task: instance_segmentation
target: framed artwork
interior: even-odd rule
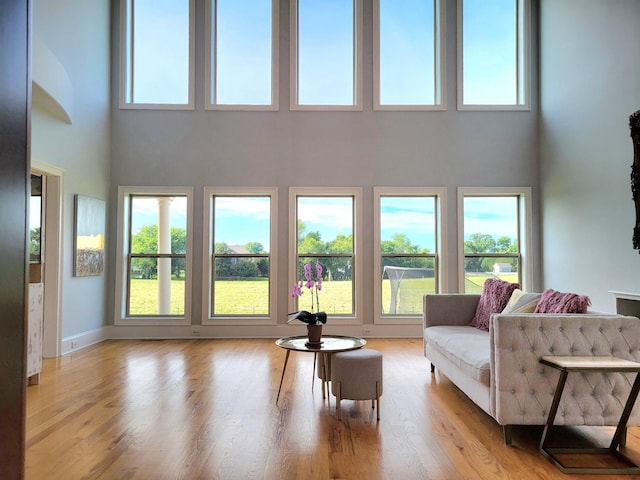
[[[80,277],[87,276],[97,276],[103,274],[105,261],[105,242],[106,206],[105,201],[87,196],[76,194],[75,199],[74,246],[74,276]]]

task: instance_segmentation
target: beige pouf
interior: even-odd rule
[[[382,353],[371,349],[360,349],[335,353],[331,357],[331,391],[337,398],[336,407],[338,419],[341,420],[341,399],[362,400],[372,400],[372,408],[377,408],[377,420],[380,419],[379,399],[382,394],[383,380]]]

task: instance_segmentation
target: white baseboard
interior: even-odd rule
[[[109,338],[107,334],[108,330],[108,327],[101,327],[103,328],[96,329],[72,336],[63,338],[61,343],[62,343],[61,353],[64,355],[103,341]]]
[[[205,338],[209,339],[222,338],[279,338],[287,336],[306,335],[306,329],[305,325],[283,325],[209,325],[167,326],[107,326],[62,339],[62,356],[109,339],[166,339]],[[422,334],[422,325],[390,325],[324,325],[323,334],[357,336],[367,338],[420,338]]]
[[[280,338],[286,336],[302,335],[306,334],[306,327],[302,325],[225,325],[149,326],[112,326],[106,327],[108,339],[173,339],[196,338]],[[323,329],[323,334],[359,336],[367,338],[418,338],[422,336],[422,325],[332,325],[326,324]]]

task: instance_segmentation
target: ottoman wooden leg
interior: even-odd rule
[[[342,418],[341,413],[341,382],[337,382],[336,387],[336,408],[337,417],[340,422]]]

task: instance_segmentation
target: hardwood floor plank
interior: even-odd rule
[[[286,353],[270,340],[197,340],[154,341],[110,340],[61,358],[44,361],[40,384],[27,388],[27,431],[26,480],[75,479],[109,480],[218,479],[309,479],[324,478],[359,479],[569,479],[586,477],[563,475],[537,451],[542,428],[534,427],[515,428],[513,447],[504,446],[501,427],[458,390],[444,375],[430,373],[420,339],[370,339],[367,346],[384,353],[384,383],[379,423],[369,401],[342,401],[343,421],[337,421],[334,396],[328,409],[319,381],[313,382],[313,355],[297,352],[291,353],[278,406],[274,405]],[[584,437],[606,443],[613,429],[599,429],[595,432],[568,431],[566,439]],[[640,456],[640,428],[630,428],[625,452],[634,459]]]

